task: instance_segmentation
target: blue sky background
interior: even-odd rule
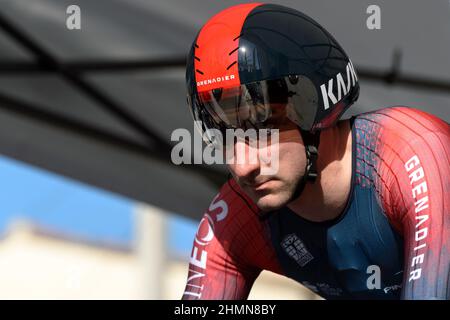
[[[134,230],[133,217],[134,201],[119,195],[96,188],[0,155],[0,233],[4,232],[10,223],[19,218],[27,220],[47,228],[91,240],[97,240],[123,244],[131,244]],[[168,219],[168,233],[169,247],[173,254],[189,257],[190,250],[197,223],[194,221],[171,214]]]

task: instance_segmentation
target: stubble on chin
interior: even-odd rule
[[[258,208],[264,212],[272,211],[280,209],[287,205],[293,193],[288,190],[280,189],[282,190],[272,190],[262,195],[260,193],[259,195],[252,192],[246,192],[250,197],[258,207]]]

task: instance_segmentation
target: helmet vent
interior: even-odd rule
[[[239,35],[235,38],[232,40],[235,41],[241,37],[243,35],[241,34]]]
[[[239,49],[239,47],[236,48],[229,53],[230,56],[232,54]]]
[[[237,61],[234,61],[234,62],[230,64],[227,68],[228,71],[233,65],[237,63]]]

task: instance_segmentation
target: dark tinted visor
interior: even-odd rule
[[[201,122],[201,131],[203,132],[208,129],[217,129],[223,132],[227,129],[278,129],[282,130],[287,121],[293,122],[304,130],[310,130],[314,122],[318,103],[317,93],[313,84],[307,77],[293,75],[278,79],[259,81],[241,85],[237,87],[226,87],[200,92],[187,98],[195,121]]]

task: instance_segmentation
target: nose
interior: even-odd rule
[[[260,174],[261,166],[259,159],[259,152],[257,146],[253,146],[252,144],[245,141],[238,141],[234,145],[234,156],[229,164],[230,169],[233,173],[235,177],[244,182],[253,183],[254,179]]]

